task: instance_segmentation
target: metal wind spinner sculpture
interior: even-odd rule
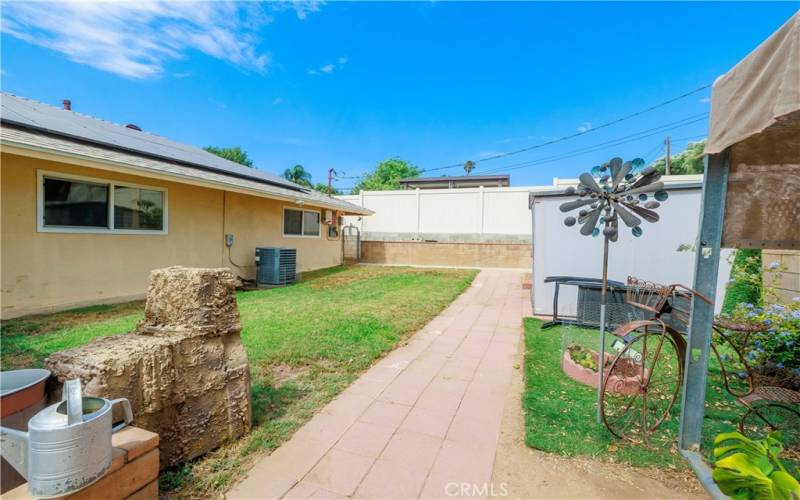
[[[601,399],[605,362],[606,295],[609,241],[616,242],[619,236],[619,220],[631,229],[633,236],[639,237],[644,233],[641,227],[642,219],[653,224],[659,220],[659,216],[655,211],[668,197],[668,193],[663,189],[664,183],[659,181],[661,174],[653,167],[643,168],[645,160],[638,158],[624,163],[621,158],[616,157],[603,165],[592,168],[591,173],[582,173],[579,178],[580,182],[577,188],[570,186],[565,191],[566,195],[578,195],[578,199],[564,203],[559,208],[564,213],[580,208],[578,217],[569,216],[564,219],[565,226],[581,225],[580,233],[586,236],[599,236],[601,229],[604,237],[604,246],[600,314],[600,349],[598,355],[598,370],[597,421],[601,422]],[[650,200],[648,193],[653,193],[654,200]]]
[[[598,222],[605,227],[601,230],[605,237],[612,242],[617,241],[619,233],[618,220],[621,219],[626,226],[630,227],[634,236],[639,237],[643,232],[641,228],[642,219],[653,224],[659,220],[659,216],[655,211],[668,197],[668,193],[663,190],[664,183],[659,181],[661,174],[653,167],[642,169],[645,160],[639,158],[623,163],[622,158],[613,158],[606,164],[593,168],[591,173],[584,173],[579,176],[580,183],[577,188],[568,187],[564,193],[568,195],[578,194],[579,199],[562,204],[559,209],[563,212],[569,212],[577,208],[586,207],[580,210],[578,217],[570,216],[564,219],[565,225],[572,226],[577,223],[582,225],[580,232],[586,236],[598,236],[600,232]],[[654,200],[648,201],[648,192],[655,191]],[[592,174],[602,174],[598,182]]]

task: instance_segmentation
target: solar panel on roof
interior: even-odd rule
[[[179,162],[191,166],[276,185],[302,192],[309,192],[309,190],[274,174],[240,165],[207,152],[203,149],[173,141],[150,133],[139,131],[72,111],[67,111],[34,100],[23,98],[4,92],[0,101],[0,119],[4,122],[41,131],[157,158]]]

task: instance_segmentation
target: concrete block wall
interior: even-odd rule
[[[459,242],[392,241],[363,241],[361,245],[361,261],[368,263],[402,265],[418,265],[491,268],[516,268],[529,269],[531,260],[531,245],[527,243],[501,243],[481,242],[477,243]]]

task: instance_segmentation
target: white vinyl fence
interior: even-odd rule
[[[373,210],[375,215],[367,217],[345,217],[345,224],[353,224],[360,228],[363,240],[395,241],[399,240],[480,241],[530,242],[531,231],[527,197],[532,187],[480,187],[482,188],[381,191],[371,191],[340,197],[345,200]]]

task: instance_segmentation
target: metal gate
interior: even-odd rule
[[[345,263],[359,262],[361,257],[360,232],[356,226],[351,224],[343,227],[342,232],[343,255]]]

